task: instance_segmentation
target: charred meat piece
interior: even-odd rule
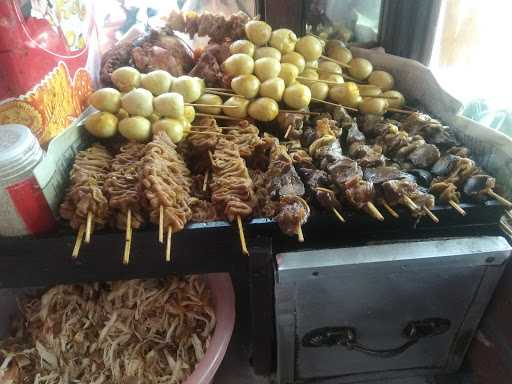
[[[476,165],[474,161],[468,158],[464,158],[454,155],[449,154],[440,158],[433,166],[431,171],[434,175],[439,176],[454,183],[462,183],[476,171]]]
[[[463,189],[464,193],[468,196],[475,200],[480,201],[484,201],[488,199],[488,192],[494,188],[496,183],[494,178],[490,176],[482,174],[478,174],[470,177],[465,183]]]
[[[439,160],[440,156],[440,152],[436,146],[431,144],[426,144],[417,148],[411,153],[409,154],[408,158],[412,163],[415,167],[428,169],[435,163]]]
[[[433,195],[427,193],[419,189],[417,184],[408,180],[390,180],[382,184],[383,193],[386,200],[390,205],[405,205],[412,211],[414,216],[420,217],[425,213],[423,208],[432,209],[434,206],[435,200]],[[407,199],[407,196],[415,205],[413,207]]]
[[[351,159],[347,157],[343,157],[343,158],[331,164],[327,168],[328,172],[332,183],[336,185],[340,190],[345,191],[347,183],[348,185],[355,180],[358,180],[362,178],[363,174],[362,170],[357,163]]]
[[[450,154],[458,156],[464,158],[469,158],[470,156],[470,152],[469,148],[465,147],[455,146],[446,151],[447,154]]]
[[[197,63],[190,72],[190,76],[200,77],[205,80],[205,84],[209,87],[223,87],[223,74],[220,67],[219,63],[215,57],[211,54],[205,51],[200,57]]]
[[[307,222],[310,214],[310,211],[308,206],[303,199],[297,196],[285,196],[281,198],[277,214],[274,218],[282,232],[289,236],[293,236],[297,234],[300,227]]]
[[[332,120],[329,115],[329,117],[318,118],[313,122],[315,123],[316,139],[321,138],[328,135],[338,138],[342,135],[342,129],[336,125],[336,121]]]
[[[131,51],[133,47],[131,43],[123,43],[115,46],[103,54],[101,61],[100,77],[101,81],[104,86],[112,86],[111,76],[112,72],[121,67],[128,65],[131,57]]]
[[[424,137],[426,141],[439,147],[444,148],[448,148],[457,145],[457,141],[455,139],[450,133],[447,128],[441,124],[438,120],[434,119],[426,114],[416,112],[409,115],[401,124],[401,129],[405,130],[411,135],[420,135]]]
[[[379,115],[366,114],[364,115],[360,115],[357,119],[358,126],[363,133],[370,138],[378,136],[376,132],[376,128],[378,124],[383,122],[383,117]]]
[[[355,143],[360,144],[365,144],[366,140],[366,138],[364,134],[358,129],[357,125],[353,124],[349,129],[347,135],[346,142],[348,146],[350,146]]]
[[[271,150],[271,161],[267,172],[268,188],[271,198],[275,199],[287,196],[300,196],[304,195],[305,191],[304,185],[293,166],[293,162],[285,147],[277,143],[276,142]]]
[[[457,186],[450,182],[438,181],[438,183],[435,179],[430,188],[430,192],[438,197],[439,201],[440,201],[446,204],[452,201],[456,203],[460,203],[460,194],[457,190]]]
[[[366,168],[364,171],[364,179],[374,184],[381,184],[385,182],[390,180],[394,180],[407,179],[413,181],[411,175],[408,174],[394,167],[390,167],[382,166],[384,167]]]
[[[417,184],[418,184],[423,187],[428,188],[430,187],[433,178],[431,173],[425,170],[421,169],[412,169],[408,171],[408,173],[413,176]]]
[[[277,117],[276,122],[276,127],[280,134],[280,137],[284,137],[286,133],[289,129],[288,137],[287,135],[286,139],[291,140],[299,140],[302,136],[303,132],[304,120],[304,115],[300,114],[293,113],[287,112],[280,112]]]
[[[369,203],[373,201],[375,197],[375,190],[373,184],[370,182],[359,179],[354,179],[348,183],[346,183],[345,196],[347,200],[350,204],[358,209],[365,209]]]
[[[308,126],[303,131],[302,138],[301,136],[301,141],[302,145],[306,148],[309,148],[313,142],[317,139],[316,132],[312,127]]]

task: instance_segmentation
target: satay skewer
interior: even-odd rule
[[[76,239],[74,247],[72,252],[72,256],[73,258],[77,258],[79,254],[80,249],[84,235],[85,230],[85,226],[83,223],[79,228]]]
[[[301,80],[305,81],[312,82],[324,83],[328,85],[332,85],[334,86],[342,84],[334,81],[333,81],[318,79],[313,79],[305,77],[299,76],[297,76],[297,80]]]
[[[159,242],[162,243],[163,243],[163,235],[164,217],[164,209],[163,205],[160,205],[159,210]]]
[[[450,205],[459,213],[463,216],[467,215],[466,214],[466,211],[459,206],[455,201],[451,200],[449,200],[448,203]]]
[[[346,221],[345,219],[338,210],[334,207],[332,207],[332,210],[335,215],[342,223],[346,223]],[[329,189],[321,187],[316,187],[315,190],[319,191],[323,191],[329,193],[333,193],[333,191]]]
[[[350,107],[349,107],[339,104],[323,100],[314,98],[311,98],[311,100],[317,102],[322,103],[333,106],[338,107],[343,107],[344,109],[356,112],[358,111],[358,109]]]
[[[367,202],[366,205],[371,216],[378,220],[379,221],[384,221],[384,218],[381,213],[375,206],[372,202]]]
[[[232,89],[217,87],[206,87],[205,90],[208,91],[214,90],[215,91],[220,91],[233,92],[233,90]]]
[[[304,238],[302,228],[299,224],[299,226],[297,228],[298,241],[302,243],[303,241],[304,243]]]
[[[439,220],[435,214],[431,212],[428,208],[424,206],[423,209],[429,217],[434,223],[439,223]]]
[[[420,209],[419,208],[410,197],[404,194],[403,197],[404,200],[406,204],[412,211],[416,211]]]
[[[247,248],[242,222],[240,215],[237,215],[236,218],[239,232],[239,236],[241,245],[242,253],[247,256],[249,256],[249,252]]]
[[[85,236],[84,242],[87,244],[89,244],[92,230],[92,225],[93,215],[91,211],[89,211],[87,215],[86,223]]]
[[[206,170],[204,177],[202,189],[203,192],[206,192],[208,183],[209,175],[209,170],[210,169]]]
[[[171,260],[171,255],[172,235],[172,226],[170,225],[169,224],[167,232],[166,245],[165,258],[166,262],[170,262]]]
[[[393,112],[407,114],[412,114],[416,112],[416,111],[411,110],[407,110],[395,108],[392,108],[388,107],[387,110],[389,112]]]
[[[123,264],[125,265],[129,264],[131,246],[132,236],[132,229],[131,220],[132,216],[131,213],[131,209],[128,209],[127,214],[126,226],[125,241],[125,246],[123,258]]]
[[[380,199],[380,202],[384,207],[391,215],[392,216],[396,219],[400,218],[399,217],[399,215],[384,199]]]
[[[508,208],[512,208],[512,202],[511,202],[498,194],[491,189],[485,192],[494,199],[504,206]]]
[[[310,115],[320,115],[323,113],[317,112],[308,111],[294,110],[280,109],[280,112],[297,114]]]
[[[201,107],[206,107],[225,108],[231,109],[236,108],[240,108],[237,106],[222,105],[210,104],[204,104],[188,103],[183,104],[186,106]]]
[[[243,120],[245,119],[239,118],[237,118],[229,116],[212,114],[196,113],[196,116],[213,118],[216,119],[220,119],[238,121]],[[218,107],[220,106],[215,106]]]
[[[239,95],[235,93],[230,93],[219,91],[212,90],[208,90],[207,92],[212,94],[221,96],[238,97],[243,99],[247,99],[248,98],[242,95]],[[221,106],[218,107],[224,108],[225,106],[223,105]]]
[[[289,134],[290,134],[291,130],[293,127],[293,125],[291,124],[289,124],[285,133],[284,138],[287,139]]]
[[[342,67],[346,68],[350,68],[350,65],[347,64],[340,61],[336,60],[324,55],[323,55],[319,57],[323,58],[322,59],[333,62],[341,66]]]

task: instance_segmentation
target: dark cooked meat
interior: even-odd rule
[[[324,170],[331,164],[335,162],[344,158],[342,151],[340,142],[333,136],[326,136],[321,138],[314,141],[309,148],[309,152],[312,158],[319,163],[319,168]]]
[[[290,236],[297,235],[299,228],[308,221],[310,212],[309,208],[302,198],[295,196],[285,196],[280,199],[278,211],[274,218],[282,232]]]
[[[390,205],[405,205],[412,211],[413,215],[419,217],[424,214],[424,208],[431,209],[434,207],[435,200],[433,195],[427,193],[421,190],[420,189],[417,184],[409,180],[402,179],[404,180],[393,180],[387,181],[382,184],[382,188],[385,199]],[[408,197],[416,206],[415,207],[410,205],[406,198]]]
[[[212,54],[205,52],[200,57],[197,63],[190,72],[190,76],[200,77],[205,80],[206,87],[223,87],[223,74],[221,70],[218,62]]]
[[[431,171],[435,175],[451,182],[459,184],[462,183],[476,171],[476,165],[474,161],[468,158],[464,158],[454,155],[449,154],[440,158],[433,166]]]
[[[448,148],[457,145],[457,142],[446,127],[442,125],[439,121],[426,114],[416,112],[409,115],[402,123],[400,128],[406,131],[411,135],[421,135],[428,142],[442,148]]]
[[[366,138],[364,134],[358,129],[357,125],[353,124],[355,125],[351,125],[351,126],[348,130],[346,141],[347,145],[350,146],[355,143],[363,144],[366,142]]]
[[[490,176],[482,174],[478,174],[470,177],[464,184],[463,190],[466,195],[478,201],[484,201],[488,199],[488,192],[495,188],[495,179]]]
[[[430,188],[430,192],[438,197],[438,200],[446,204],[451,201],[456,203],[460,203],[460,194],[457,190],[457,186],[452,183],[442,181],[436,182],[435,179]]]
[[[340,190],[345,191],[347,183],[348,185],[355,180],[358,180],[362,178],[363,174],[362,170],[356,162],[351,159],[347,157],[343,157],[343,158],[335,162],[330,164],[327,169],[332,183],[336,185]]]
[[[408,174],[412,175],[414,178],[417,184],[428,189],[430,186],[433,178],[431,173],[430,172],[423,169],[410,169],[412,170],[408,170]]]
[[[440,152],[436,146],[431,144],[425,144],[416,149],[411,153],[409,154],[408,158],[412,163],[416,167],[429,169],[440,157]]]
[[[370,182],[359,179],[345,184],[345,196],[348,202],[353,206],[359,209],[363,209],[367,207],[368,203],[372,202],[375,197],[375,190],[373,184]]]
[[[140,71],[144,73],[159,69],[164,70],[177,77],[185,74],[184,68],[177,61],[174,57],[172,52],[158,46],[154,46],[148,43],[146,43],[139,47],[133,48],[131,54],[134,65]]]
[[[381,166],[383,167],[368,168],[364,169],[364,179],[374,184],[381,184],[386,181],[392,180],[407,179],[412,180],[411,176],[397,168],[391,167]]]
[[[470,156],[470,152],[469,148],[465,147],[455,146],[446,151],[447,154],[450,154],[465,158],[469,158]]]
[[[304,120],[304,115],[295,113],[285,112],[280,112],[275,120],[277,129],[280,134],[280,137],[284,137],[290,126],[291,128],[287,137],[285,138],[288,140],[299,140],[302,136],[303,132]]]
[[[132,43],[123,43],[117,45],[113,47],[103,54],[101,61],[100,78],[103,86],[112,86],[111,76],[112,72],[118,68],[128,65],[131,57]]]
[[[271,196],[274,199],[280,197],[291,195],[296,196],[294,195],[302,196],[305,192],[304,185],[293,166],[279,175],[275,176],[271,178],[269,188]],[[271,168],[269,166],[269,171]]]

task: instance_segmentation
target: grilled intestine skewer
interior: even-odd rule
[[[159,240],[163,243],[163,231],[167,228],[166,261],[170,262],[171,242],[171,235],[182,230],[192,215],[190,204],[191,199],[190,192],[192,181],[190,173],[183,159],[176,151],[176,147],[164,132],[156,133],[151,142],[146,145],[145,154],[142,160],[141,184],[149,214],[150,221],[159,225]]]
[[[211,156],[212,164],[212,180],[210,184],[212,192],[211,201],[216,206],[218,214],[219,212],[231,222],[237,220],[242,250],[245,255],[249,254],[245,240],[242,223],[242,219],[251,216],[255,203],[254,187],[248,172],[244,159],[241,158],[237,144],[222,138],[216,144],[214,152]]]
[[[105,181],[105,188],[109,203],[112,213],[111,220],[114,227],[120,230],[125,230],[126,234],[125,239],[125,248],[123,258],[123,263],[128,265],[129,261],[132,238],[132,230],[140,228],[145,222],[142,199],[140,192],[140,172],[142,164],[142,157],[144,156],[145,144],[129,143],[121,147],[120,152],[113,158],[111,170]]]
[[[62,218],[69,220],[69,224],[73,229],[78,231],[77,240],[72,255],[77,258],[84,235],[86,235],[85,243],[88,243],[93,224],[98,228],[104,227],[108,220],[110,212],[107,199],[104,192],[104,185],[105,179],[111,167],[112,157],[108,151],[102,146],[98,144],[94,144],[89,148],[77,154],[73,167],[70,174],[70,185],[60,209],[60,214]]]

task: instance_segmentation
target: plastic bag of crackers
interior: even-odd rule
[[[29,127],[44,147],[86,109],[88,97],[95,86],[100,61],[97,34],[90,0],[2,0],[0,4],[0,60],[2,67],[0,77],[0,124],[17,123]]]

